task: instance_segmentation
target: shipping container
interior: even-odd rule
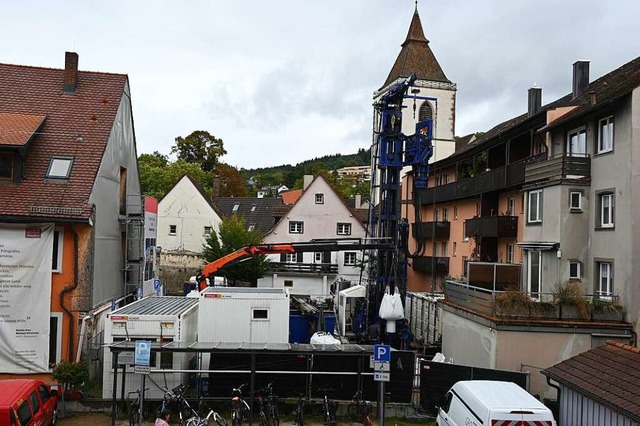
[[[444,298],[442,294],[436,293],[430,293],[408,292],[405,307],[405,317],[409,322],[410,329],[416,341],[425,345],[430,345],[441,341],[442,330],[438,302]]]
[[[199,298],[149,296],[112,312],[107,316],[104,339],[105,349],[103,379],[103,397],[111,399],[113,390],[113,360],[108,345],[125,340],[135,341],[140,340],[165,343],[176,342],[195,342],[197,338]],[[146,394],[146,398],[159,399],[164,395],[159,387],[166,386],[171,389],[179,384],[187,384],[189,373],[163,373],[158,370],[188,369],[189,363],[194,354],[164,352],[151,352],[150,368],[151,372],[145,385],[149,389]],[[133,351],[119,354],[118,363],[120,367],[117,385],[117,394],[119,398],[122,391],[122,365],[126,366],[125,393],[140,389],[140,375],[133,372]]]
[[[287,289],[261,288],[223,287],[208,287],[200,293],[199,324],[198,341],[203,342],[284,343],[289,343],[289,321],[290,299]]]

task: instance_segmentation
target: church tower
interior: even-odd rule
[[[416,8],[405,41],[401,44],[402,48],[383,86],[374,93],[374,101],[384,94],[397,82],[401,81],[415,73],[418,77],[413,86],[408,90],[407,95],[415,95],[424,97],[435,98],[435,101],[405,99],[402,120],[402,133],[409,135],[415,133],[415,126],[417,122],[430,118],[434,121],[433,153],[430,162],[438,161],[451,155],[455,150],[455,109],[456,85],[447,78],[429,46],[429,40],[425,37],[416,3]]]

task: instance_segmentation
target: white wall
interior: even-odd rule
[[[161,247],[163,251],[184,250],[196,253],[202,252],[202,247],[205,241],[204,226],[211,226],[217,233],[221,220],[208,202],[193,184],[188,177],[184,176],[159,203],[158,212],[157,244]],[[176,235],[170,235],[170,225],[176,225]]]
[[[365,238],[365,230],[363,226],[329,185],[323,177],[317,177],[306,190],[298,201],[289,212],[274,228],[265,238],[265,243],[277,243],[306,242],[314,239]],[[355,266],[344,266],[345,252],[331,252],[331,264],[338,264],[338,275],[319,275],[315,273],[310,273],[306,275],[279,272],[275,278],[269,275],[259,280],[258,286],[282,288],[285,280],[294,280],[294,288],[290,290],[292,294],[328,295],[327,280],[329,285],[339,276],[351,281],[358,281],[360,276],[360,269]],[[337,223],[351,223],[351,235],[337,235]],[[289,225],[290,221],[303,222],[303,234],[289,233]],[[314,253],[303,253],[303,263],[315,264]],[[324,194],[324,200],[323,204],[316,204],[316,194]],[[274,262],[280,262],[280,255],[271,255],[270,260]],[[362,254],[356,251],[357,261],[361,260]]]
[[[96,205],[95,221],[95,246],[92,302],[94,307],[105,301],[122,296],[124,292],[122,256],[121,226],[118,220],[119,216],[120,168],[124,167],[127,171],[127,195],[128,211],[133,211],[136,207],[142,213],[143,207],[140,197],[140,188],[130,95],[128,82],[125,87],[125,96],[122,97],[95,182],[88,202]]]

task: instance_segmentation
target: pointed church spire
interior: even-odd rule
[[[450,82],[445,75],[429,46],[429,42],[424,33],[417,7],[417,0],[416,6],[408,32],[405,41],[401,44],[402,48],[383,86],[383,87],[401,77],[409,77],[413,72],[417,74],[418,79],[433,81]]]

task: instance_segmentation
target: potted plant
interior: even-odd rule
[[[559,306],[561,320],[577,321],[584,320],[589,320],[591,316],[591,307],[588,299],[585,297],[584,292],[580,283],[576,281],[570,281],[564,284],[558,284],[554,289],[554,300]]]
[[[615,322],[622,322],[624,317],[624,311],[623,306],[617,305],[610,301],[601,299],[594,299],[592,302],[592,311],[591,309],[592,320],[596,321]]]
[[[81,362],[76,362],[62,361],[55,365],[52,370],[52,375],[55,380],[62,384],[62,406],[63,408],[61,418],[66,414],[65,399],[70,400],[75,400],[82,399],[83,393],[75,388],[85,382],[88,378],[88,370],[87,365]]]
[[[510,286],[504,291],[497,294],[495,300],[495,312],[496,316],[515,317],[528,317],[530,314],[531,305],[535,303],[528,297],[528,295],[515,286]]]

